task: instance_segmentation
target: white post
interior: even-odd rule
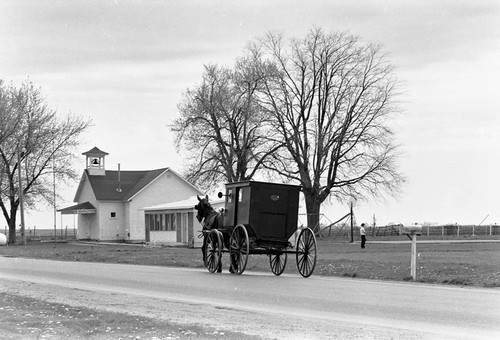
[[[412,241],[411,252],[411,276],[413,280],[416,280],[417,279],[416,268],[416,259],[417,255],[416,250],[416,243],[417,235],[414,233],[412,233],[411,236]]]

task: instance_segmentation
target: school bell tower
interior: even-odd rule
[[[86,156],[86,168],[88,171],[89,175],[100,176],[105,176],[105,156],[109,154],[101,150],[95,147],[90,150],[81,154]]]

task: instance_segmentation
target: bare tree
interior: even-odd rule
[[[326,33],[320,29],[313,29],[303,40],[295,39],[286,44],[282,36],[269,33],[266,38],[253,45],[253,54],[261,59],[261,64],[274,63],[274,73],[269,74],[270,67],[265,68],[264,86],[259,88],[261,106],[274,117],[275,127],[285,143],[287,156],[279,155],[280,166],[273,165],[273,170],[293,181],[301,183],[305,197],[309,227],[318,227],[321,202],[332,196],[338,199],[371,197],[383,193],[396,194],[404,180],[403,175],[396,170],[397,149],[394,143],[390,122],[397,110],[396,102],[398,82],[395,78],[393,68],[388,64],[380,46],[361,43],[358,37],[345,33]]]
[[[245,58],[238,60],[233,70],[213,65],[206,66],[201,84],[193,89],[187,90],[182,101],[179,105],[180,118],[175,121],[171,128],[176,135],[178,148],[189,153],[189,167],[186,175],[187,179],[206,189],[218,184],[222,181],[231,182],[246,180],[253,178],[258,170],[263,168],[269,158],[282,144],[274,138],[274,134],[270,127],[269,117],[261,113],[255,99],[255,94],[262,81],[255,67]]]
[[[55,111],[49,108],[39,89],[34,87],[32,83],[26,81],[19,89],[11,85],[6,85],[0,80],[0,207],[9,227],[9,243],[14,243],[16,235],[16,216],[19,205],[19,187],[22,189],[27,207],[33,207],[38,201],[53,203],[53,185],[52,181],[54,174],[59,182],[77,178],[77,174],[71,166],[74,155],[73,150],[78,144],[80,135],[87,130],[91,123],[73,115],[61,119]],[[22,169],[21,184],[17,175],[19,165]]]

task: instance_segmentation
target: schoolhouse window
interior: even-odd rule
[[[166,230],[169,231],[171,230],[171,221],[170,214],[166,214],[165,216],[166,226]]]
[[[149,215],[148,216],[148,222],[150,231],[154,231],[154,216],[155,215],[151,214]]]
[[[110,218],[116,218],[116,212],[111,212],[110,214]]]
[[[174,231],[176,230],[177,226],[177,222],[175,213],[172,213],[171,216],[171,230]]]

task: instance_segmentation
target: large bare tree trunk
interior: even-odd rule
[[[305,194],[305,198],[307,214],[307,226],[312,229],[315,234],[318,234],[320,231],[320,208],[321,204],[316,197],[309,195]]]
[[[11,244],[15,244],[16,240],[16,216],[17,208],[16,206],[12,206],[10,210],[10,218],[8,221],[9,231],[8,240],[8,244],[13,245]]]

